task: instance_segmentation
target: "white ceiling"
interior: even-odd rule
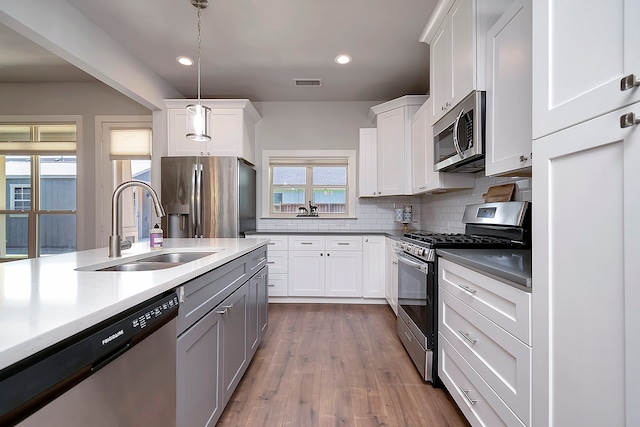
[[[209,0],[209,7],[202,10],[202,97],[247,98],[253,101],[378,101],[391,99],[407,94],[426,94],[429,88],[429,47],[417,41],[438,0]],[[66,0],[187,98],[194,97],[197,91],[196,68],[180,66],[176,61],[176,56],[185,55],[196,59],[197,45],[197,9],[187,0]],[[0,25],[0,83],[92,81],[92,77],[74,67],[10,29]],[[320,88],[298,88],[293,85],[296,78],[323,80]],[[333,60],[340,52],[353,56],[353,62],[346,66],[338,66]]]

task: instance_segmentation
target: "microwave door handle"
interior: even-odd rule
[[[457,152],[461,159],[465,158],[464,157],[464,154],[460,148],[458,133],[459,124],[460,120],[464,114],[465,114],[464,109],[461,109],[458,115],[454,124],[453,131],[453,140],[454,146]]]

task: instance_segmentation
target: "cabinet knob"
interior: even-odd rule
[[[640,124],[640,118],[636,118],[634,113],[630,111],[630,113],[625,114],[620,117],[620,127],[622,128],[626,128],[635,125]]]
[[[523,155],[520,155],[519,160],[521,162],[526,162],[528,159],[529,158]]]
[[[621,91],[625,91],[631,89],[635,87],[640,86],[640,80],[636,80],[636,78],[634,74],[629,74],[621,79],[620,84],[620,89]]]

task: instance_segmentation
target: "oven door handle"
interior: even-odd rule
[[[411,266],[426,274],[428,273],[428,264],[424,263],[417,262],[409,258],[402,253],[394,250],[394,251],[398,257],[398,260],[402,262],[407,265]]]

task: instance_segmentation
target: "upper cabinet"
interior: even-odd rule
[[[470,173],[450,173],[434,171],[434,146],[432,126],[431,103],[428,99],[418,110],[414,115],[412,119],[412,143],[411,148],[412,170],[412,194],[423,193],[448,189],[473,188],[475,184],[475,175]]]
[[[255,164],[255,127],[261,118],[249,100],[233,99],[201,100],[202,104],[212,108],[211,127],[211,142],[196,142],[186,138],[186,106],[198,101],[182,99],[165,100],[167,111],[168,141],[168,156],[237,156]]]
[[[536,60],[532,83],[536,89],[533,95],[533,139],[538,138],[631,104],[640,101],[640,56],[638,52],[640,12],[640,3],[636,0],[594,2],[587,7],[576,7],[576,3],[571,1],[536,2],[535,15],[539,20],[534,27],[534,56]]]
[[[407,95],[371,108],[371,114],[375,116],[377,124],[377,169],[378,195],[382,196],[411,194],[412,190],[411,149],[412,140],[411,127],[412,118],[421,105],[427,100],[429,96],[413,95]]]
[[[501,175],[530,175],[532,162],[532,109],[531,105],[532,93],[532,20],[531,0],[517,0],[487,33],[487,81],[486,104],[486,143],[485,172],[486,176]]]
[[[486,34],[488,30],[506,10],[512,0],[440,0],[429,20],[419,40],[430,45],[430,79],[432,114],[434,123],[450,109],[466,97],[472,90],[486,90],[486,65],[485,58]]]

